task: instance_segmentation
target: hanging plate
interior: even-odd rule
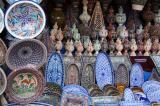
[[[130,77],[130,85],[131,87],[136,86],[141,87],[144,82],[144,79],[143,70],[140,64],[136,63],[132,66]]]
[[[7,79],[5,74],[3,70],[0,68],[0,95],[2,95],[6,88],[7,84]]]
[[[45,74],[46,80],[46,82],[52,82],[60,85],[61,86],[65,85],[64,84],[64,74],[65,76],[64,71],[64,66],[62,58],[60,54],[53,52],[55,53],[51,53],[53,54],[49,57],[48,62],[46,66]]]
[[[0,33],[3,31],[4,27],[4,14],[1,8],[0,9]]]
[[[0,65],[3,65],[5,62],[5,57],[7,50],[7,48],[5,44],[1,38],[0,41]]]
[[[100,89],[103,89],[104,86],[108,84],[114,84],[114,77],[112,64],[110,60],[110,59],[106,53],[102,52],[98,54],[96,58],[95,68],[96,74],[96,80],[98,85]]]
[[[38,36],[43,30],[45,26],[46,22],[46,19],[45,14],[42,8],[37,4],[31,1],[19,1],[10,6],[6,13],[5,18],[5,22],[6,28],[11,35],[19,39],[23,39],[34,38]]]
[[[124,64],[120,64],[117,69],[116,73],[115,74],[115,83],[118,84],[123,84],[128,85],[129,83],[129,73],[126,66]]]
[[[6,63],[10,69],[14,70],[19,68],[26,67],[28,64],[28,66],[32,66],[38,68],[39,68],[44,65],[45,61],[46,63],[47,55],[47,50],[44,44],[38,40],[34,39],[29,39],[25,40],[21,40],[15,43],[11,46],[9,48],[6,55]]]
[[[21,1],[23,0],[6,0],[10,5],[16,2]],[[41,0],[30,0],[28,1],[32,1],[39,4],[43,1]]]
[[[135,97],[134,94],[131,89],[127,88],[124,90],[124,100],[127,101],[135,101]]]
[[[34,102],[37,98],[41,96],[44,90],[44,84],[45,84],[43,76],[39,71],[31,68],[23,68],[12,72],[8,77],[8,79],[7,88],[5,92],[6,92],[7,97],[8,97],[10,102],[21,104],[26,104]]]
[[[147,98],[148,98],[150,102],[160,102],[160,90],[158,90],[154,92],[148,92],[147,94]]]

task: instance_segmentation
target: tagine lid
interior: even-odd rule
[[[43,76],[38,70],[31,68],[22,68],[15,71],[12,71],[9,75],[7,79],[8,80],[7,85],[6,92],[5,90],[7,97],[8,97],[10,102],[21,104],[26,104],[31,103],[38,99],[42,94],[44,90],[45,82]]]

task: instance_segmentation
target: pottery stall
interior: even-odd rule
[[[160,21],[160,2],[157,0],[0,0],[0,85],[0,106],[159,106],[160,104]]]

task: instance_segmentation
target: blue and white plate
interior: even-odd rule
[[[144,102],[138,101],[121,101],[120,104],[120,106],[150,106],[150,104]]]
[[[0,9],[0,33],[3,31],[4,27],[4,14],[1,8]]]
[[[10,5],[16,2],[21,1],[23,0],[6,0]],[[29,0],[27,1],[32,1],[39,4],[43,1],[41,0]]]
[[[71,92],[75,92],[73,93],[78,92],[76,93],[80,92],[85,93],[83,94],[89,95],[88,91],[84,88],[82,86],[76,85],[67,85],[63,87],[63,92],[67,92],[65,93]]]
[[[140,64],[139,63],[135,63],[132,67],[130,77],[130,85],[131,87],[136,86],[141,87],[144,82],[144,77],[143,70]]]
[[[148,98],[150,102],[160,102],[160,90],[153,92],[151,92],[147,93],[147,98]]]
[[[135,101],[135,97],[134,94],[130,88],[126,88],[124,91],[124,100],[127,101]]]
[[[114,84],[114,78],[113,67],[111,62],[110,59],[106,53],[102,52],[98,54],[96,58],[95,68],[96,76],[96,80],[98,85],[100,89],[103,89],[104,86],[108,84]]]
[[[64,84],[64,74],[65,76],[64,71],[64,65],[61,55],[57,53],[53,52],[50,57],[49,56],[48,62],[46,66],[45,74],[46,82],[52,82],[60,85],[61,86],[65,85]]]
[[[142,92],[138,92],[134,93],[134,95],[136,100],[149,103],[149,101],[146,95]]]

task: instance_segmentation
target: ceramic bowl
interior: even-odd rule
[[[0,95],[2,95],[6,88],[7,84],[7,80],[6,75],[2,69],[0,67]]]
[[[15,43],[11,46],[9,48],[6,55],[6,63],[10,69],[14,70],[22,67],[32,67],[39,68],[46,62],[47,58],[47,50],[44,44],[38,40],[34,39],[29,39],[25,40],[21,40]]]
[[[42,8],[37,4],[31,1],[19,1],[10,6],[5,15],[5,24],[6,28],[11,35],[19,39],[23,39],[34,38],[38,36],[42,32],[44,28],[46,23],[46,19],[45,14]]]
[[[0,65],[3,65],[5,62],[5,58],[7,50],[7,48],[5,44],[1,38],[0,41]]]
[[[1,8],[0,9],[0,33],[3,31],[4,27],[4,14]]]
[[[7,96],[9,99],[9,101],[14,103],[21,104],[26,104],[31,103],[38,99],[38,97],[39,97],[43,94],[45,83],[43,75],[37,70],[32,68],[22,68],[15,71],[12,71],[8,77],[7,82],[8,80],[7,85],[7,87],[5,92]]]
[[[5,0],[10,4],[11,4],[15,3],[19,1],[22,1],[20,0]],[[41,0],[30,0],[28,1],[32,1],[39,4],[43,1]]]

